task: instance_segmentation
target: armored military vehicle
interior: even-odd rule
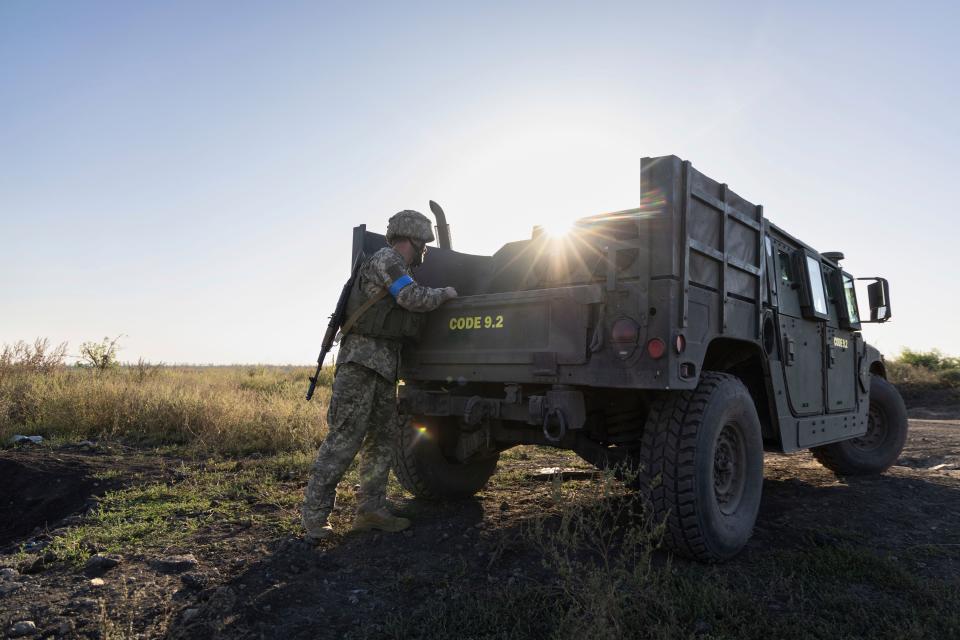
[[[461,296],[427,316],[419,341],[404,348],[401,370],[400,407],[409,417],[394,467],[401,484],[417,496],[445,499],[471,495],[486,485],[501,452],[520,443],[570,448],[592,464],[635,470],[634,482],[647,496],[656,516],[667,523],[666,543],[678,553],[707,562],[729,559],[748,542],[758,511],[762,490],[764,450],[787,453],[809,448],[821,463],[838,474],[876,474],[892,466],[904,445],[907,423],[903,401],[886,378],[883,356],[861,338],[863,322],[884,322],[892,316],[887,281],[868,277],[869,319],[860,318],[854,277],[843,269],[841,252],[820,253],[769,221],[758,207],[675,156],[642,159],[640,207],[583,219],[562,238],[535,229],[532,238],[508,243],[490,257],[454,252],[444,222],[440,221],[440,248],[432,249],[415,278],[424,285],[456,287]],[[383,247],[384,237],[356,227],[353,256]]]

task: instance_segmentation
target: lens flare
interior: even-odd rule
[[[548,221],[543,225],[544,232],[552,239],[557,239],[565,237],[572,229],[574,224],[574,220],[565,220],[560,219]]]

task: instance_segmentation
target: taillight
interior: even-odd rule
[[[616,321],[612,327],[612,341],[620,343],[636,343],[639,335],[639,326],[633,321],[627,318],[623,318]]]
[[[656,359],[660,359],[666,352],[666,344],[661,338],[652,338],[647,344],[647,351],[651,358]]]
[[[628,318],[622,318],[615,321],[611,328],[611,341],[620,358],[627,358],[632,354],[636,347],[639,337],[639,325],[634,321]]]

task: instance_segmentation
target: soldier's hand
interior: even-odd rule
[[[444,296],[446,300],[454,299],[458,297],[458,293],[455,288],[451,287],[445,287],[443,291],[444,291]]]

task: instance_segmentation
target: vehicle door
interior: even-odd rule
[[[828,310],[825,291],[817,257],[810,264],[808,251],[772,234],[771,238],[777,290],[781,358],[791,408],[795,416],[815,415],[824,413],[824,357],[823,348]],[[805,296],[804,278],[808,278],[808,273],[813,273],[816,277],[812,278],[811,296]]]
[[[860,324],[853,278],[839,269],[824,263],[823,269],[828,292],[829,317],[827,321],[825,350],[826,360],[826,390],[827,412],[838,413],[856,409],[857,391],[857,355],[861,349],[858,341],[863,339],[858,331]]]

